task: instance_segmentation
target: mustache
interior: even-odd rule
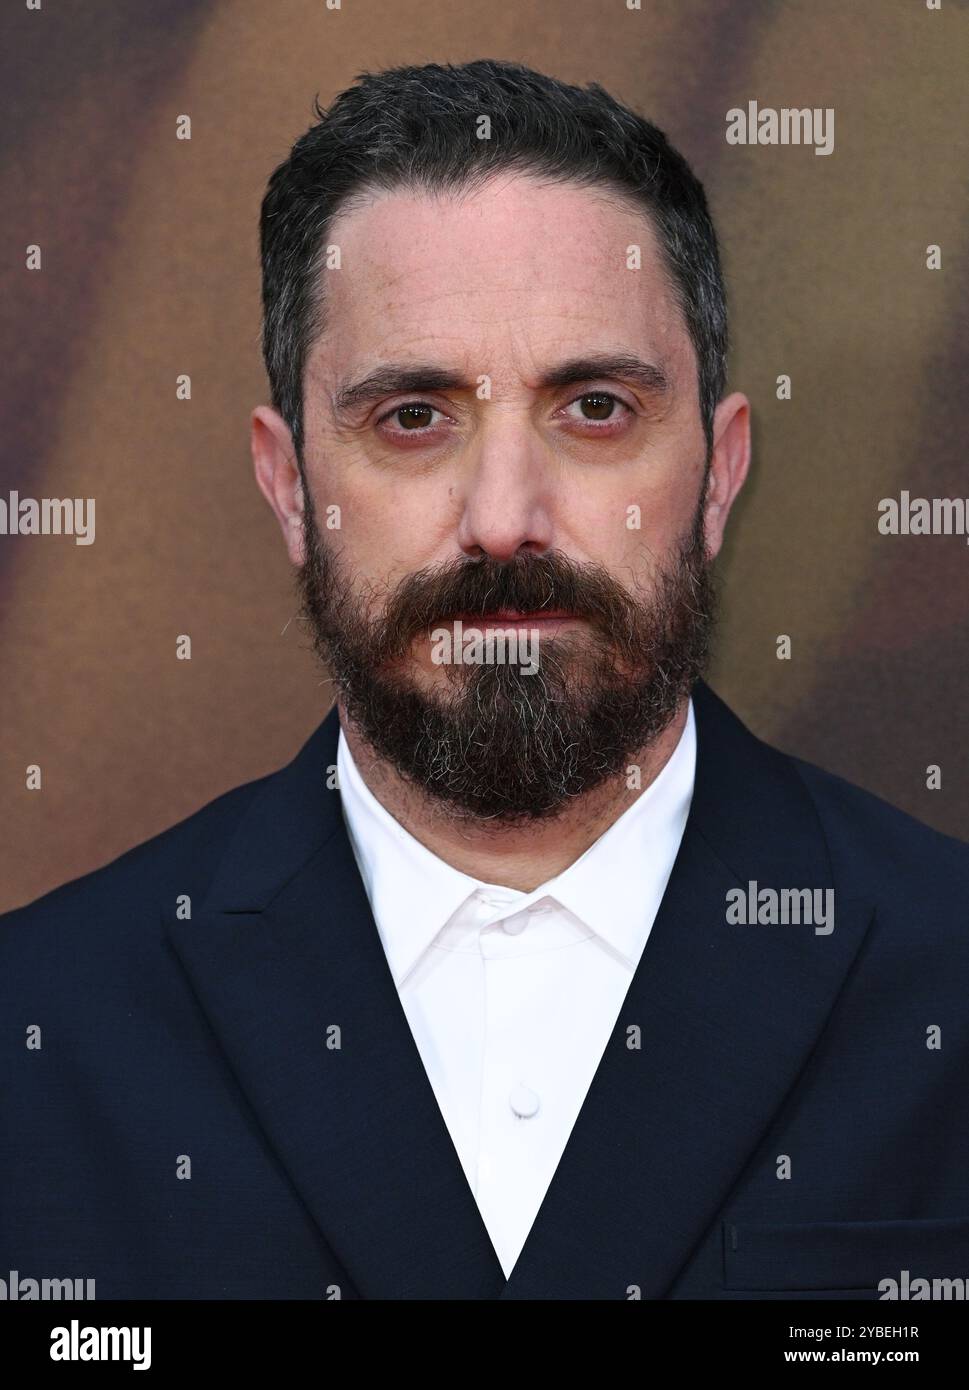
[[[390,594],[379,626],[378,645],[390,655],[403,655],[415,637],[442,623],[512,610],[529,614],[564,610],[586,620],[602,634],[620,641],[634,623],[638,609],[636,602],[604,568],[595,564],[579,564],[561,552],[549,551],[539,555],[520,554],[505,562],[489,557],[433,567],[407,575]]]

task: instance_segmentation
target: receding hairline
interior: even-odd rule
[[[648,195],[639,198],[634,190],[609,174],[596,174],[580,171],[554,171],[523,159],[499,166],[472,166],[456,176],[427,176],[396,173],[389,175],[369,175],[342,199],[332,213],[327,224],[329,230],[343,217],[351,214],[385,196],[406,192],[428,200],[461,202],[487,190],[490,186],[520,180],[551,188],[575,188],[590,192],[601,201],[618,209],[643,215],[656,236]]]
[[[445,180],[400,175],[368,177],[341,201],[328,220],[313,259],[309,313],[310,332],[304,368],[314,347],[325,330],[324,263],[327,242],[332,243],[334,229],[342,219],[373,205],[382,198],[402,193],[433,200],[460,202],[472,197],[496,184],[506,184],[514,179],[525,179],[541,187],[581,189],[591,193],[605,206],[639,215],[653,241],[657,260],[664,282],[688,334],[690,330],[682,290],[646,197],[639,199],[631,188],[625,187],[609,175],[553,172],[527,162],[494,167],[474,166],[456,178]]]

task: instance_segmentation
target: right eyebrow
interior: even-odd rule
[[[343,414],[391,395],[450,390],[475,389],[478,383],[467,381],[462,374],[433,364],[422,365],[389,363],[378,367],[358,381],[344,385],[335,394],[334,405],[337,412]]]

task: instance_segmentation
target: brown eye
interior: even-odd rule
[[[619,402],[610,393],[588,393],[580,398],[581,407],[586,418],[599,421],[609,419],[613,412],[613,406]]]
[[[607,439],[615,436],[618,430],[625,429],[628,419],[636,413],[632,407],[613,392],[601,390],[590,390],[573,399],[566,408],[567,417],[574,423],[597,424],[597,429],[585,431],[586,438],[590,438],[597,432]]]
[[[398,423],[406,430],[426,428],[431,423],[431,419],[435,412],[430,405],[419,403],[400,406],[394,413]]]

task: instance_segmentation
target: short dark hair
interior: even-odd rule
[[[582,89],[514,63],[484,58],[460,65],[405,66],[361,75],[324,110],[315,99],[316,122],[296,141],[288,158],[271,174],[261,208],[263,350],[274,406],[290,428],[301,465],[303,438],[303,374],[308,352],[324,329],[322,270],[328,229],[337,212],[354,196],[370,191],[408,188],[461,191],[495,173],[514,170],[558,181],[605,187],[630,197],[650,214],[664,254],[669,281],[691,337],[697,359],[700,408],[709,459],[714,410],[725,388],[728,339],[726,301],[717,240],[702,184],[659,128],[624,106],[594,82]],[[480,117],[490,117],[490,139],[477,138]]]

